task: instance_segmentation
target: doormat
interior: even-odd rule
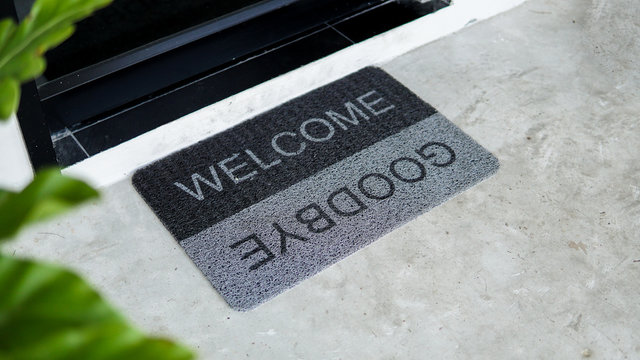
[[[382,70],[369,67],[315,90],[138,170],[133,177],[134,186],[210,282],[235,310],[249,310],[374,241],[383,235],[495,173],[499,166],[497,159],[434,109]]]

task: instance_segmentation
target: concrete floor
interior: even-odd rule
[[[233,312],[189,260],[127,181],[105,189],[103,199],[55,222],[29,229],[12,246],[18,255],[31,255],[67,264],[81,272],[143,329],[177,338],[194,347],[203,359],[402,359],[455,358],[632,359],[640,356],[640,162],[636,160],[640,147],[640,91],[640,1],[572,0],[563,1],[537,0],[453,34],[382,65],[387,70],[495,154],[502,164],[498,174],[249,313]]]

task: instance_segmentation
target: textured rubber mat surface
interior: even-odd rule
[[[363,247],[406,222],[493,174],[499,167],[498,160],[435,110],[382,70],[375,68],[367,68],[297,98],[228,130],[180,151],[137,171],[133,178],[134,186],[204,274],[232,307],[239,310],[250,309]]]

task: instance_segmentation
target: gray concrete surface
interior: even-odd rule
[[[143,329],[178,338],[194,347],[204,359],[415,359],[444,358],[621,359],[640,359],[640,161],[639,95],[640,83],[640,1],[573,0],[561,1],[530,1],[515,9],[423,47],[382,66],[500,158],[501,168],[496,176],[435,209],[253,311],[243,314],[230,309],[175,243],[127,181],[106,189],[102,200],[59,220],[29,229],[12,246],[18,255],[31,255],[67,264],[79,270]]]

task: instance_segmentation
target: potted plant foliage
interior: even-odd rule
[[[30,260],[20,259],[2,253],[0,247],[0,359],[155,359],[190,359],[194,356],[185,348],[168,340],[149,337],[133,327],[77,275],[61,267]],[[88,16],[93,12],[109,4],[111,0],[36,0],[29,15],[19,25],[12,19],[0,20],[0,122],[14,121],[20,97],[20,84],[42,74],[46,66],[43,54],[69,37],[74,31],[74,23]],[[28,224],[50,218],[98,196],[98,192],[82,181],[63,176],[57,167],[36,172],[31,182],[22,191],[0,190],[0,246],[17,234],[20,229]],[[22,149],[15,149],[2,157],[21,156]],[[14,144],[22,143],[17,138]],[[22,136],[17,131],[14,136]]]

